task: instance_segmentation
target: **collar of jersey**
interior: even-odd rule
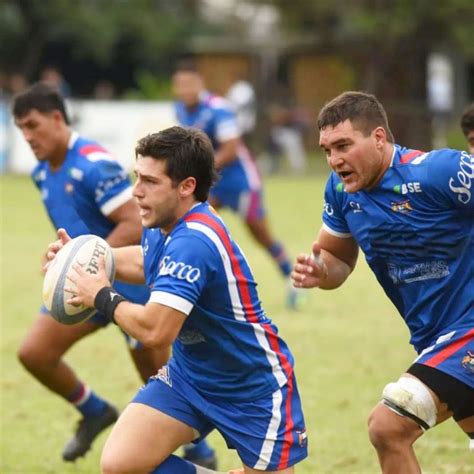
[[[400,146],[396,144],[393,144],[393,150],[390,164],[389,168],[391,168],[393,166],[395,157],[397,154],[400,154]]]
[[[74,146],[79,137],[79,135],[76,131],[72,131],[68,144],[68,148],[69,150],[73,149]]]
[[[207,202],[198,202],[192,206],[178,221],[174,227],[171,231],[167,236],[167,237],[171,236],[178,227],[184,222],[186,217],[190,214],[194,212],[197,208],[201,206],[205,209],[207,208],[208,204]]]

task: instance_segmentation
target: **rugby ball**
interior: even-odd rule
[[[65,292],[64,287],[74,288],[74,284],[66,278],[70,271],[74,272],[71,267],[77,263],[87,272],[95,275],[98,271],[98,264],[100,257],[105,257],[106,273],[111,283],[115,276],[115,264],[110,246],[103,238],[89,234],[79,236],[69,241],[56,255],[49,265],[44,278],[42,295],[44,304],[51,314],[58,322],[69,325],[76,324],[87,320],[96,313],[96,309],[87,307],[83,305],[75,306],[68,304],[67,300],[71,298],[71,293]]]

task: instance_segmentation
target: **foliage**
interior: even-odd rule
[[[144,70],[140,70],[135,75],[137,86],[135,89],[131,89],[125,92],[123,98],[127,99],[144,100],[144,99],[151,100],[173,100],[173,95],[171,89],[171,81],[169,77],[164,78],[150,73],[150,72]]]
[[[256,0],[257,3],[265,3],[278,6],[282,13],[281,18],[288,29],[299,31],[322,31],[321,39],[333,39],[337,36],[343,39],[352,38],[378,43],[382,47],[388,44],[395,44],[402,40],[414,39],[429,42],[436,46],[450,45],[461,50],[468,56],[474,57],[474,43],[472,39],[472,24],[474,20],[474,3],[470,0],[355,0],[348,2],[341,0],[323,0],[315,2],[309,2],[305,0],[295,0],[290,3],[285,0]]]
[[[102,65],[109,65],[121,55],[127,54],[137,62],[152,64],[162,53],[169,54],[180,50],[193,33],[201,28],[201,24],[196,16],[196,3],[192,0],[182,0],[178,2],[171,0],[49,0],[43,1],[29,0],[5,0],[0,3],[0,67],[18,70],[30,76],[35,73],[48,46],[54,43],[67,43],[70,55],[78,59],[85,57],[90,58]],[[119,50],[125,42],[129,47],[127,51]]]

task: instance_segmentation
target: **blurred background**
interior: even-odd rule
[[[474,42],[472,38],[474,3],[470,0],[356,0],[350,1],[330,0],[91,0],[1,0],[0,6],[0,169],[4,172],[28,172],[35,160],[14,130],[8,111],[9,98],[34,81],[41,79],[55,84],[70,101],[74,125],[84,134],[100,141],[127,164],[135,140],[145,132],[172,124],[174,119],[171,101],[170,76],[177,59],[190,56],[195,59],[211,91],[244,101],[248,116],[242,118],[242,126],[263,170],[274,173],[281,170],[282,155],[287,155],[291,171],[303,174],[305,154],[313,155],[317,145],[315,119],[320,108],[328,100],[344,90],[357,89],[375,93],[386,107],[397,142],[413,148],[465,147],[458,123],[462,108],[474,99]],[[232,84],[241,86],[232,92]],[[119,120],[127,115],[127,124]]]

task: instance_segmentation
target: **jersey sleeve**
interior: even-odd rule
[[[452,207],[457,208],[464,212],[474,213],[474,156],[465,151],[449,150],[438,150],[434,155],[430,164],[429,172],[429,176],[431,187],[431,192],[438,204],[444,204],[448,207]]]
[[[35,167],[31,173],[30,176],[33,182],[37,189],[41,190],[41,185],[42,181],[44,181],[46,175],[45,171],[41,165],[42,165],[42,163],[38,163]]]
[[[323,222],[323,226],[326,231],[332,235],[339,237],[346,238],[351,236],[351,233],[346,222],[342,208],[343,196],[345,192],[342,183],[338,181],[335,174],[331,173],[326,185],[324,197]]]
[[[151,294],[149,302],[162,304],[168,306],[188,315],[198,300],[206,284],[213,276],[217,267],[216,256],[209,245],[205,243],[202,239],[195,236],[185,236],[172,238],[167,245],[160,263],[160,268],[151,286]]]
[[[114,158],[98,160],[91,167],[85,178],[85,186],[92,195],[103,216],[108,216],[115,210],[132,198],[132,189],[130,179],[128,175],[119,163]]]
[[[221,143],[240,137],[240,133],[235,114],[230,108],[226,108],[222,107],[215,110],[215,135],[218,142]]]

